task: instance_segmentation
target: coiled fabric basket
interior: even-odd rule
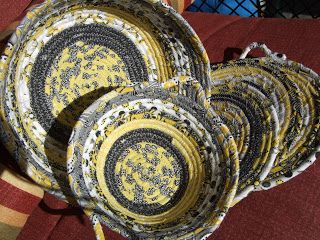
[[[6,146],[15,157],[23,170],[36,182],[55,195],[63,199],[72,196],[66,174],[66,155],[67,143],[74,125],[81,113],[95,100],[114,88],[127,85],[133,82],[163,82],[175,76],[191,76],[201,80],[202,86],[207,86],[209,81],[209,64],[207,56],[199,39],[183,18],[171,8],[160,1],[130,1],[126,0],[116,1],[82,1],[78,0],[64,1],[53,0],[45,2],[28,13],[10,40],[1,61],[1,104],[2,134]]]
[[[252,191],[272,188],[294,177],[313,164],[316,159],[316,153],[320,151],[320,114],[320,106],[319,102],[320,96],[320,78],[318,74],[301,64],[290,60],[283,54],[272,52],[265,44],[255,42],[245,49],[239,60],[211,66],[212,88],[211,104],[231,130],[236,140],[238,148],[240,161],[240,172],[239,187],[235,202],[242,199]],[[260,58],[246,58],[249,52],[257,48],[262,49],[267,56]]]
[[[199,82],[178,78],[162,84],[152,85],[137,85],[119,88],[103,96],[87,109],[81,116],[74,129],[68,148],[68,170],[71,187],[79,202],[93,221],[98,237],[103,240],[100,221],[130,239],[200,239],[211,234],[220,224],[233,201],[237,188],[239,169],[236,145],[229,131],[205,101],[204,94]]]

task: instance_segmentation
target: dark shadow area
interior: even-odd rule
[[[15,173],[16,176],[18,177],[22,180],[26,181],[26,179],[27,179],[32,182],[32,180],[23,172],[21,170],[19,166],[15,160],[11,155],[4,145],[3,145],[1,141],[0,142],[0,164],[1,164]],[[0,168],[0,177],[2,173],[2,168]]]
[[[49,215],[58,216],[75,216],[79,223],[83,225],[85,224],[85,215],[81,208],[77,205],[72,205],[60,200],[57,200],[54,195],[49,194],[45,194],[42,200],[39,202],[38,207],[42,211]]]
[[[67,200],[72,203],[76,202],[72,197],[72,195],[66,173],[67,165],[67,152],[68,142],[72,132],[72,130],[83,111],[87,109],[92,103],[102,96],[106,94],[114,89],[113,87],[106,88],[102,87],[84,95],[73,102],[66,107],[56,118],[51,126],[44,144],[46,156],[48,160],[49,164],[52,168],[54,177],[57,181],[61,189],[65,196],[70,197]],[[53,143],[52,139],[61,143],[62,151],[63,155],[58,155],[52,148]],[[69,126],[65,126],[61,123],[66,119],[70,117],[71,114],[72,118],[69,121]],[[61,167],[61,163],[66,165]],[[59,157],[59,160],[56,158]]]
[[[243,50],[239,48],[235,48],[229,47],[225,49],[224,53],[224,57],[223,61],[225,62],[239,58],[240,54],[241,56],[242,51]]]
[[[79,98],[74,101],[65,108],[63,110],[53,121],[49,130],[48,135],[64,145],[66,148],[73,128],[81,115],[85,109],[86,109],[94,102],[99,98],[109,92],[113,90],[113,88],[108,88],[102,87],[86,94]],[[66,126],[65,122],[68,122],[68,126]]]
[[[44,211],[50,214],[55,215],[63,215],[68,216],[75,215],[79,215],[79,217],[84,214],[81,208],[76,206],[69,205],[65,208],[61,209],[57,208],[53,208],[49,206],[43,200],[39,203],[39,207]],[[83,220],[84,219],[80,220],[83,221]]]
[[[9,40],[11,36],[11,33],[10,35],[1,40],[0,41],[0,53],[2,54],[5,48],[7,43]]]

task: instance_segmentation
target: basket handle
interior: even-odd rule
[[[281,53],[274,52],[267,47],[265,43],[259,42],[254,42],[249,45],[249,46],[244,49],[239,59],[245,59],[251,50],[256,49],[260,49],[264,52],[267,57],[270,57],[275,60],[286,60],[287,58],[285,54],[281,54]]]

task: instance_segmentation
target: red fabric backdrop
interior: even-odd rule
[[[305,172],[291,181],[269,191],[254,193],[231,209],[222,225],[214,234],[211,239],[224,240],[281,240],[285,239],[298,240],[318,240],[320,235],[320,164],[316,163]],[[295,20],[242,18],[201,13],[185,13],[184,16],[194,28],[204,43],[212,62],[219,62],[237,57],[242,49],[253,41],[263,41],[274,51],[286,53],[288,58],[302,63],[312,68],[319,73],[320,69],[320,20]],[[47,194],[44,199],[34,211],[23,230],[18,239],[23,240],[33,240],[94,239],[94,235],[89,222],[79,209],[75,209]],[[0,0],[0,31],[26,8],[30,0],[18,0],[12,1]],[[107,232],[109,239],[122,239],[114,233]],[[3,161],[3,151],[0,147],[0,155]]]

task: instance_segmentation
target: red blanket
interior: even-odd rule
[[[291,181],[269,191],[254,193],[231,209],[222,225],[214,234],[211,239],[224,240],[281,240],[285,239],[298,240],[318,240],[320,235],[320,164],[316,163],[300,175]],[[273,19],[243,18],[200,13],[185,13],[184,15],[197,32],[204,43],[212,62],[219,62],[237,57],[243,48],[253,41],[263,41],[274,51],[285,53],[289,59],[300,62],[320,73],[320,20],[293,20]],[[46,194],[42,202],[35,208],[18,238],[22,240],[42,240],[49,239],[53,240],[94,239],[94,233],[88,220],[79,209],[75,209],[47,194]],[[18,0],[12,1],[0,0],[0,30],[16,18],[28,4],[29,0]],[[107,232],[108,239],[123,239],[114,233]],[[0,155],[3,159],[3,151],[0,147]]]

